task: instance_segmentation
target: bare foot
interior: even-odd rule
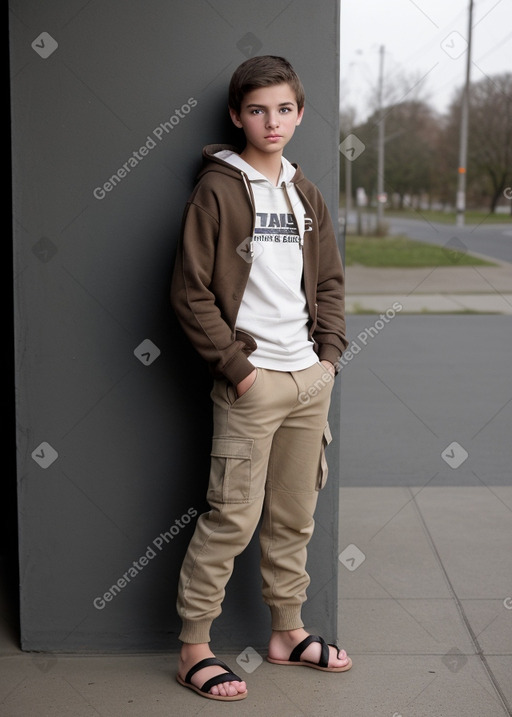
[[[183,643],[181,651],[179,661],[178,673],[183,681],[191,668],[203,659],[215,656],[209,648],[208,643],[200,644],[191,644]],[[247,691],[247,687],[245,681],[231,681],[215,685],[209,690],[210,694],[229,697],[232,697]],[[205,682],[213,677],[225,673],[225,670],[219,666],[209,666],[199,670],[192,676],[191,681],[196,687],[200,688]]]
[[[287,661],[293,649],[309,635],[302,627],[291,631],[273,631],[270,639],[268,651],[268,656],[273,659]],[[345,668],[352,663],[345,650],[340,650],[338,658],[336,649],[329,645],[329,651],[328,668]],[[321,657],[321,644],[317,642],[312,642],[302,653],[301,660],[308,661],[318,665]]]

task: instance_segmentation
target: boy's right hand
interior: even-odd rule
[[[255,369],[239,383],[236,386],[236,393],[238,398],[242,396],[253,384],[256,378],[257,374],[257,369]]]

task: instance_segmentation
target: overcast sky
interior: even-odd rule
[[[379,46],[384,45],[384,91],[397,83],[397,78],[404,73],[412,80],[401,90],[395,100],[405,99],[404,94],[419,78],[425,78],[418,86],[420,96],[442,113],[446,110],[457,87],[461,87],[465,81],[469,14],[469,0],[363,0],[341,0],[341,53],[340,96],[341,108],[352,105],[357,111],[357,120],[363,120],[367,117],[372,96],[376,93],[379,75]],[[512,71],[512,0],[473,0],[471,81],[476,81],[488,75]]]

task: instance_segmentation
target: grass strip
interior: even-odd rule
[[[392,268],[405,268],[475,266],[495,266],[495,264],[468,253],[441,246],[426,243],[413,240],[405,236],[381,237],[347,235],[345,245],[345,266],[351,266],[360,265],[369,267]]]
[[[414,219],[418,220],[427,219],[432,222],[455,225],[456,221],[456,212],[446,212],[439,210],[415,210],[411,208],[406,208],[402,210],[386,210],[386,216],[394,218]],[[466,224],[508,224],[512,222],[512,217],[510,213],[492,213],[483,211],[469,210],[464,213],[464,220]]]

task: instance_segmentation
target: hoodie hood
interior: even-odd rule
[[[268,178],[263,175],[243,159],[238,152],[227,149],[216,152],[214,156],[224,161],[245,173],[250,182],[269,182]],[[280,185],[284,182],[287,184],[291,183],[296,173],[296,169],[285,157],[281,157],[281,170],[278,183]]]
[[[267,178],[242,159],[237,148],[231,145],[223,144],[210,144],[203,147],[203,163],[198,176],[198,180],[208,172],[213,171],[219,172],[240,178],[241,174],[245,175],[249,181],[264,181],[269,182]],[[296,184],[304,178],[302,171],[298,165],[293,164],[283,157],[281,173],[279,182],[292,183]]]

